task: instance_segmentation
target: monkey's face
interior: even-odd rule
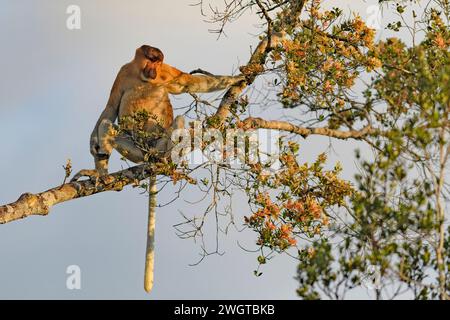
[[[142,76],[144,80],[155,79],[162,63],[164,58],[164,56],[161,50],[157,48],[146,45],[144,45],[137,49],[136,54],[136,60],[140,60],[141,64],[142,72]]]

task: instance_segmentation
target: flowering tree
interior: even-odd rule
[[[394,37],[375,42],[376,32],[357,15],[345,16],[341,8],[323,10],[319,0],[229,0],[220,8],[210,7],[212,20],[218,27],[215,31],[220,35],[225,32],[227,25],[249,11],[261,19],[261,40],[246,65],[239,67],[247,80],[228,89],[218,104],[195,95],[185,114],[195,120],[189,128],[176,136],[177,141],[188,135],[182,148],[175,148],[171,158],[155,159],[145,141],[149,138],[139,134],[139,125],[149,115],[139,114],[127,121],[136,127],[136,142],[148,155],[148,162],[113,174],[104,179],[67,183],[39,194],[23,194],[17,202],[0,207],[0,224],[37,214],[47,214],[53,204],[109,190],[119,191],[127,184],[146,186],[140,182],[152,174],[161,175],[161,186],[171,180],[181,186],[177,196],[181,196],[187,184],[195,185],[211,200],[204,213],[196,217],[186,216],[177,228],[182,238],[203,237],[203,227],[208,216],[216,217],[217,233],[231,225],[242,224],[256,233],[255,244],[258,251],[256,276],[274,254],[287,253],[298,259],[298,295],[305,299],[343,298],[350,290],[363,284],[372,288],[376,298],[390,298],[406,293],[408,297],[448,299],[450,292],[450,281],[447,276],[450,266],[450,235],[446,228],[445,211],[450,189],[446,181],[449,154],[450,66],[450,6],[448,0],[433,0],[417,12],[416,1],[379,1],[382,7],[396,12],[399,20],[387,24],[392,31],[406,30],[411,36],[410,43]],[[340,179],[341,165],[337,163],[327,170],[327,155],[323,153],[312,163],[303,163],[299,154],[302,140],[312,135],[320,135],[350,141],[358,140],[370,146],[373,155],[356,155],[360,163],[360,171],[353,182]],[[265,100],[277,101],[279,109],[291,110],[292,118],[259,118],[250,116],[252,110],[263,107],[262,103],[255,103],[249,94],[258,82],[262,82]],[[282,133],[276,139],[276,159],[267,160],[252,142],[252,134],[262,129]],[[247,194],[249,209],[239,224],[224,201],[238,191]],[[208,155],[194,165],[185,157],[192,146]],[[204,256],[218,252],[218,248],[210,252],[202,246]],[[202,0],[199,4],[203,12],[207,5]],[[69,164],[66,168],[66,178],[71,175]],[[229,162],[237,156],[238,164]],[[228,218],[224,225],[221,216]]]

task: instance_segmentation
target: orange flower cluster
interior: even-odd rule
[[[251,216],[245,219],[245,223],[251,228],[258,233],[259,237],[257,241],[258,245],[281,251],[285,250],[297,244],[296,238],[299,234],[311,238],[321,234],[323,227],[328,225],[328,219],[325,209],[329,207],[343,203],[345,198],[353,193],[352,184],[338,178],[341,168],[338,163],[333,170],[325,171],[323,167],[327,159],[326,154],[321,153],[313,164],[299,164],[297,160],[299,148],[298,143],[290,142],[283,146],[280,158],[283,168],[275,175],[266,175],[262,178],[263,170],[261,164],[256,164],[251,167],[251,171],[255,180],[252,188],[248,192],[257,208]],[[279,192],[275,198],[265,191],[265,186],[271,190],[275,190]],[[315,188],[318,184],[321,188]]]
[[[302,202],[298,201],[292,201],[290,198],[287,203],[285,203],[284,207],[289,210],[293,211],[297,214],[299,215],[303,215],[305,212],[304,207]]]
[[[256,199],[257,203],[258,203],[263,207],[257,211],[256,215],[260,216],[261,217],[271,217],[276,218],[279,216],[280,212],[280,208],[277,204],[273,203],[270,197],[267,193],[263,193],[265,194],[259,194]]]
[[[326,225],[328,220],[323,214],[323,210],[316,200],[308,196],[305,201],[299,200],[289,200],[279,205],[273,202],[267,193],[262,193],[257,195],[255,200],[261,207],[249,218],[245,217],[245,222],[252,227],[256,227],[260,234],[257,244],[262,245],[267,245],[279,248],[283,250],[291,246],[295,246],[297,242],[294,233],[294,229],[302,230],[306,226],[315,224],[312,230],[314,234],[320,233],[320,225]],[[280,217],[289,218],[289,222],[280,219]]]
[[[329,101],[335,101],[346,97],[346,91],[353,89],[357,77],[364,71],[371,72],[381,67],[382,63],[377,53],[374,39],[375,31],[366,25],[359,15],[345,21],[338,19],[342,12],[335,8],[323,11],[319,8],[321,1],[310,1],[307,10],[309,17],[302,21],[302,26],[292,34],[290,39],[284,40],[281,47],[277,48],[273,54],[273,62],[281,60],[284,64],[284,71],[286,80],[283,84],[282,90],[279,94],[281,102],[288,107],[303,103],[309,105],[320,106],[329,105]],[[344,120],[348,123],[352,122],[351,115]],[[437,43],[443,45],[441,38],[436,38]],[[339,128],[339,123],[333,123],[333,127]],[[330,117],[330,121],[336,122],[336,118]]]

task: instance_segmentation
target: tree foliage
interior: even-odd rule
[[[253,212],[245,218],[246,225],[257,233],[256,245],[260,247],[259,264],[265,264],[275,252],[289,252],[299,260],[297,279],[299,283],[298,295],[305,299],[329,298],[342,299],[353,289],[364,285],[372,290],[376,298],[411,297],[418,299],[448,299],[450,292],[449,265],[450,236],[446,221],[446,207],[449,197],[447,165],[450,152],[449,136],[450,84],[450,34],[448,1],[436,1],[425,4],[414,1],[380,1],[380,7],[396,12],[399,20],[387,23],[387,29],[412,36],[406,40],[402,37],[392,37],[375,40],[376,30],[369,28],[359,15],[346,16],[341,8],[322,9],[321,1],[302,1],[303,12],[298,21],[289,15],[293,1],[234,1],[234,6],[227,5],[222,16],[216,14],[217,21],[223,22],[221,32],[227,19],[248,9],[258,10],[267,28],[266,34],[284,30],[288,36],[270,52],[267,62],[242,71],[257,74],[270,73],[278,101],[284,108],[297,111],[298,117],[290,123],[309,123],[326,135],[335,130],[352,132],[368,128],[367,134],[354,137],[368,144],[373,152],[371,158],[357,153],[361,169],[352,183],[339,179],[340,165],[331,170],[324,169],[326,154],[321,154],[313,164],[299,163],[298,144],[292,141],[282,141],[281,169],[272,176],[260,165],[255,165],[247,172],[245,189]],[[285,21],[296,21],[286,26]]]
[[[190,123],[189,133],[194,133],[192,144],[209,155],[218,151],[224,160],[236,149],[243,148],[246,152],[237,166],[226,161],[218,163],[207,157],[201,164],[175,163],[166,158],[158,162],[145,141],[150,139],[143,130],[134,130],[136,142],[148,156],[150,169],[135,167],[115,175],[116,186],[108,186],[107,182],[85,183],[80,186],[64,184],[68,195],[58,200],[59,188],[35,197],[28,196],[14,204],[0,207],[0,222],[7,222],[46,210],[53,204],[106,190],[115,190],[133,182],[137,184],[151,173],[161,174],[161,186],[170,181],[179,184],[178,198],[189,183],[194,185],[211,201],[200,215],[183,214],[183,221],[175,227],[180,237],[201,239],[202,259],[210,254],[219,253],[219,234],[227,232],[230,226],[244,226],[254,232],[258,268],[254,274],[261,275],[260,268],[276,254],[285,253],[295,258],[298,264],[298,295],[303,299],[345,298],[353,289],[367,287],[375,298],[408,297],[418,299],[448,299],[450,294],[450,232],[447,209],[450,193],[448,166],[450,154],[450,25],[450,6],[448,0],[416,1],[379,1],[379,8],[396,14],[395,20],[386,22],[386,28],[393,36],[381,37],[357,13],[348,14],[341,8],[324,9],[321,0],[229,0],[221,7],[215,7],[203,0],[199,4],[204,15],[209,7],[210,18],[219,36],[225,33],[227,25],[245,14],[256,14],[260,20],[260,41],[248,63],[240,68],[247,80],[227,91],[218,103],[192,94],[193,102],[185,110],[185,115],[199,121]],[[371,149],[370,154],[354,150],[360,169],[352,182],[341,179],[342,165],[327,163],[327,153],[321,153],[313,163],[303,162],[301,140],[312,135],[319,135],[363,143]],[[245,132],[260,129],[278,130],[283,134],[276,140],[280,151],[277,169],[270,163],[259,161],[248,164],[251,140]],[[202,140],[207,129],[225,138],[240,130],[244,133],[242,141],[221,150],[217,139]],[[231,197],[238,192],[247,195],[249,206],[238,222],[232,211]],[[275,103],[279,109],[290,113],[291,117],[259,118],[250,116],[268,107],[266,102]],[[212,251],[204,241],[204,229],[210,216],[216,225],[215,247]],[[139,129],[140,122],[149,115],[139,114],[122,123]],[[260,79],[265,81],[258,100],[251,94]],[[14,208],[20,208],[21,213],[13,215]]]

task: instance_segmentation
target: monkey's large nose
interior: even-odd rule
[[[146,77],[151,79],[155,79],[157,75],[156,70],[156,69],[152,67],[146,66],[143,71],[145,76]]]

